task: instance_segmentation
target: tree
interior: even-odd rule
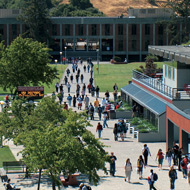
[[[68,176],[78,171],[89,176],[89,180],[92,182],[97,183],[99,179],[97,172],[99,169],[103,169],[106,173],[105,162],[109,160],[109,156],[104,150],[103,144],[97,139],[94,136],[86,127],[90,125],[84,113],[76,113],[71,110],[67,111],[60,105],[51,98],[47,97],[42,99],[38,106],[29,109],[28,105],[20,100],[14,102],[12,109],[13,118],[6,121],[7,119],[6,112],[0,114],[0,127],[4,133],[7,131],[12,131],[12,135],[15,143],[23,144],[24,148],[22,152],[23,159],[30,171],[39,171],[41,173],[42,169],[45,169],[43,174],[47,174],[52,180],[52,189],[55,190],[55,186],[60,184],[58,178],[61,172],[65,175]]]
[[[16,95],[16,90],[18,86],[29,86],[34,85],[34,86],[42,84],[42,83],[51,84],[56,77],[56,69],[49,66],[50,58],[48,51],[48,49],[46,45],[33,40],[28,38],[23,39],[23,38],[19,36],[11,44],[11,45],[6,48],[1,48],[0,56],[1,54],[0,64],[0,86],[4,88],[4,90],[9,89],[12,93],[14,89]]]
[[[190,0],[167,0],[166,7],[171,9],[173,12],[173,14],[170,21],[169,20],[168,32],[171,36],[172,37],[170,43],[171,44],[178,44],[186,42],[189,40],[190,24],[189,15],[190,17]],[[182,33],[180,33],[178,28],[177,27],[178,22],[181,21],[183,22],[183,28],[181,32]],[[182,37],[180,42],[180,35]]]
[[[93,7],[93,6],[90,1],[91,0],[69,0],[71,5],[74,6],[75,6],[80,9],[83,10],[87,8]]]
[[[51,22],[48,16],[48,6],[53,6],[51,5],[47,4],[52,2],[51,1],[37,0],[25,0],[24,6],[22,8],[22,13],[20,17],[19,15],[19,20],[23,21],[26,25],[26,27],[27,31],[26,31],[25,35],[34,39],[40,42],[47,42],[47,41],[49,38],[48,30],[50,26]]]

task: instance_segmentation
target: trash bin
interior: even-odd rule
[[[109,118],[111,119],[115,119],[116,118],[116,114],[115,110],[109,110],[108,115],[109,113]]]

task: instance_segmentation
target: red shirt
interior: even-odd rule
[[[163,159],[163,153],[161,152],[159,153],[157,153],[157,155],[159,159]]]
[[[101,124],[99,125],[98,123],[96,131],[97,130],[102,130],[103,129]]]

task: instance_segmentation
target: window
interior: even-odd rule
[[[172,78],[175,82],[175,68],[173,68],[173,73]]]
[[[165,65],[165,76],[167,79],[167,69],[168,71],[167,65]]]
[[[136,24],[132,24],[132,35],[136,35],[137,29],[137,28]]]
[[[97,25],[96,24],[92,24],[91,27],[92,35],[97,35]]]
[[[138,47],[136,45],[137,41],[136,40],[132,40],[132,51],[136,51],[136,47]]]
[[[163,39],[159,39],[158,41],[158,45],[163,45]]]
[[[119,40],[118,45],[118,51],[123,51],[123,40]]]
[[[145,24],[145,35],[150,35],[150,24]]]
[[[123,24],[118,24],[118,35],[123,35]]]
[[[4,25],[2,24],[0,24],[0,35],[4,35]]]
[[[168,78],[171,79],[172,75],[172,67],[168,66]]]
[[[14,24],[12,26],[12,33],[13,37],[17,36],[17,26],[18,25]]]
[[[159,35],[163,35],[163,31],[164,31],[163,25],[159,25],[158,28],[158,33]]]
[[[55,36],[57,35],[57,24],[53,24],[52,27],[52,35]]]
[[[110,24],[105,24],[105,35],[110,35]]]
[[[150,40],[146,40],[145,43],[145,50],[148,50],[148,46],[150,45]]]
[[[65,34],[66,36],[70,36],[70,24],[65,24]]]
[[[83,25],[84,24],[79,24],[78,27],[78,35],[82,36],[84,34]]]

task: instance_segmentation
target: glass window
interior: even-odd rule
[[[84,33],[83,24],[79,24],[78,27],[78,35],[82,36]]]
[[[118,35],[123,35],[123,24],[118,24]]]
[[[92,24],[91,27],[92,35],[97,35],[97,25],[96,24]]]
[[[110,35],[110,24],[105,24],[105,35]]]
[[[172,67],[169,66],[168,69],[168,78],[171,79],[172,73]]]
[[[70,36],[70,24],[65,24],[65,34],[66,36]]]
[[[136,24],[132,24],[132,35],[136,35],[137,31],[137,25]]]
[[[119,40],[118,45],[118,51],[123,51],[123,40]]]
[[[148,46],[150,45],[150,40],[146,40],[145,43],[145,50],[148,50]]]
[[[172,79],[175,80],[175,68],[173,68],[173,72]]]
[[[163,25],[159,25],[158,28],[158,33],[159,35],[163,35],[163,30],[164,32]]]
[[[57,24],[53,24],[52,27],[52,35],[55,36],[57,35]]]
[[[145,24],[145,35],[150,35],[150,24]]]
[[[12,26],[12,34],[13,36],[17,36],[17,26],[18,25],[14,24]]]
[[[4,36],[2,35],[4,35],[4,25],[2,24],[0,24],[0,35]]]
[[[136,46],[137,42],[136,40],[132,40],[132,51],[136,51],[137,47],[137,44]]]

